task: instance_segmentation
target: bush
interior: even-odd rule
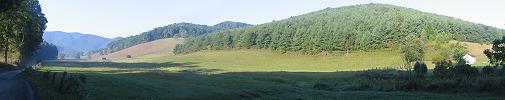
[[[482,68],[481,73],[483,75],[491,75],[495,73],[495,68],[494,68],[490,66],[485,66],[487,67]]]
[[[457,89],[457,85],[456,80],[452,79],[433,79],[435,80],[430,80],[432,81],[428,84],[427,89],[429,91],[448,92],[451,92],[455,90],[453,89]]]
[[[323,83],[319,82],[317,83],[312,87],[319,90],[324,90],[328,91],[333,89],[335,87],[327,83]]]
[[[486,92],[495,92],[502,91],[503,87],[499,81],[500,81],[499,79],[495,78],[483,78],[478,81],[479,83],[479,91]]]
[[[466,77],[475,76],[478,74],[478,69],[473,67],[470,66],[472,65],[464,64],[459,64],[455,66],[448,69],[457,75],[468,76]]]
[[[495,67],[497,71],[497,74],[501,76],[505,76],[505,67],[504,69],[503,65],[499,65],[495,66]]]
[[[369,69],[371,70],[367,70],[359,72],[354,76],[361,78],[376,79],[392,79],[398,76],[398,70],[394,69]]]
[[[450,72],[448,68],[452,67],[452,63],[449,61],[443,60],[439,62],[437,62],[435,63],[435,67],[433,73],[436,76],[434,77],[444,78],[449,77],[451,76]]]
[[[466,92],[473,92],[477,91],[480,87],[478,83],[478,80],[471,78],[458,78],[456,81],[457,87],[454,89],[461,93]]]
[[[126,58],[132,58],[132,56],[131,55],[127,55]]]
[[[426,64],[422,62],[416,62],[414,66],[414,70],[416,77],[424,77],[426,74],[428,70]]]

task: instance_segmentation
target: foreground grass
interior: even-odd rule
[[[318,90],[313,88],[314,84],[321,82],[337,82],[352,79],[355,72],[352,70],[363,70],[377,67],[382,68],[401,64],[399,55],[391,51],[382,51],[370,53],[366,52],[351,53],[351,55],[323,56],[306,56],[282,54],[255,50],[241,50],[237,51],[207,51],[184,55],[146,59],[129,59],[110,62],[53,61],[46,61],[41,71],[49,71],[56,72],[67,71],[73,74],[83,74],[88,76],[88,82],[85,86],[89,87],[90,93],[89,99],[96,100],[106,100],[171,99],[361,99],[396,99],[400,100],[407,99],[411,100],[438,99],[460,99],[464,100],[489,99],[501,99],[500,95],[474,93],[472,94],[452,94],[442,93],[408,92],[364,91],[328,91]]]
[[[344,81],[353,75],[352,72],[234,72],[208,75],[191,72],[173,72],[150,70],[139,71],[139,69],[119,68],[120,69],[110,68],[96,69],[92,67],[67,67],[66,70],[73,73],[80,73],[88,76],[88,81],[87,86],[91,92],[90,99],[95,100],[117,100],[170,99],[396,99],[400,100],[409,99],[417,100],[428,99],[460,99],[464,100],[491,99],[500,99],[501,97],[489,94],[450,94],[436,93],[414,92],[395,92],[373,91],[327,91],[317,90],[312,88],[314,84],[320,81]],[[64,67],[55,67],[45,67],[44,70],[61,71],[65,69]]]

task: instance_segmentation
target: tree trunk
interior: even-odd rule
[[[4,47],[4,63],[9,63],[7,62],[8,60],[8,49],[9,51],[8,44],[8,38],[3,45]]]

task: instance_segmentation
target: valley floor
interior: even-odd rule
[[[401,63],[400,55],[389,50],[374,52],[359,52],[348,55],[324,56],[309,56],[282,54],[271,52],[252,50],[235,50],[233,51],[206,51],[189,54],[146,59],[126,59],[109,62],[63,61],[44,61],[44,67],[39,70],[56,72],[65,70],[73,74],[85,74],[88,78],[87,88],[88,86],[91,93],[89,97],[93,100],[109,100],[114,99],[123,100],[130,99],[134,100],[141,99],[241,99],[361,99],[397,99],[401,100],[406,99],[412,100],[437,99],[459,99],[463,100],[490,99],[500,99],[504,98],[499,95],[474,93],[469,94],[413,92],[362,91],[327,91],[314,89],[314,84],[323,81],[345,81],[352,77],[356,70],[363,70],[373,68],[383,68],[392,67]]]

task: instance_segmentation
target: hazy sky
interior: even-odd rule
[[[332,8],[349,5],[372,3],[383,3],[396,5],[415,9],[423,11],[445,15],[465,20],[484,24],[505,29],[505,0],[39,0],[49,22],[46,31],[55,31],[78,32],[97,35],[111,38],[120,36],[125,37],[138,34],[153,29],[153,28],[181,22],[186,22],[209,25],[213,25],[223,21],[235,21],[253,24],[260,24],[283,19],[323,9],[327,7],[332,7]]]

